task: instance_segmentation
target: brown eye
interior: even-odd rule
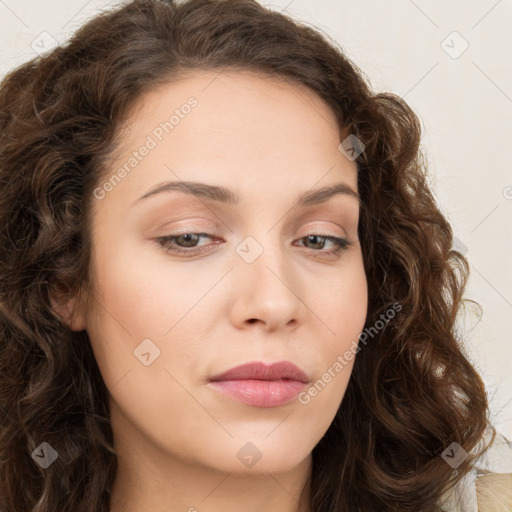
[[[191,253],[189,254],[196,253],[203,250],[202,246],[198,246],[198,243],[201,238],[212,238],[212,235],[205,233],[184,233],[184,234],[164,236],[157,239],[157,240],[166,252],[173,253],[184,253],[182,254]]]
[[[317,252],[325,252],[329,254],[338,255],[345,250],[354,243],[343,238],[326,235],[312,234],[314,235],[309,235],[300,239],[305,241],[307,243],[317,247],[312,248]],[[323,247],[324,248],[327,241],[334,243],[337,248],[333,250],[329,251],[323,251]]]

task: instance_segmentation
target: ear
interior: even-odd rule
[[[81,331],[86,329],[86,324],[85,305],[84,294],[82,288],[75,295],[70,298],[65,296],[61,286],[57,286],[59,287],[51,293],[50,299],[54,313],[60,318],[62,322],[69,326],[70,329],[74,331]]]

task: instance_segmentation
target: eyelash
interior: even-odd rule
[[[157,238],[157,240],[166,253],[197,255],[209,250],[208,246],[204,248],[196,249],[198,248],[184,249],[170,243],[176,239],[184,236],[193,235],[201,237],[207,237],[211,238],[214,236],[207,233],[196,233],[190,232],[177,235],[171,235]],[[303,240],[309,237],[317,237],[334,243],[338,246],[336,249],[329,251],[310,249],[314,252],[326,253],[327,255],[339,256],[351,246],[355,243],[346,239],[329,235],[313,234],[299,238],[298,240]]]

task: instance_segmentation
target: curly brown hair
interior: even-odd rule
[[[85,331],[73,332],[53,310],[53,297],[71,298],[90,281],[91,215],[94,189],[105,177],[125,114],[143,92],[193,70],[246,69],[305,85],[329,104],[345,134],[354,134],[366,148],[356,159],[361,203],[358,229],[369,290],[367,326],[374,325],[384,311],[398,301],[402,311],[359,353],[341,407],[327,432],[313,450],[313,470],[309,485],[311,512],[440,511],[440,497],[471,469],[486,427],[493,433],[484,384],[465,354],[454,322],[461,308],[470,266],[462,254],[452,249],[453,233],[429,189],[426,160],[420,148],[421,125],[415,112],[397,94],[372,92],[362,71],[344,55],[340,47],[315,29],[250,0],[136,0],[100,14],[80,28],[68,42],[8,73],[0,87],[0,386],[2,428],[0,435],[0,509],[5,512],[107,512],[117,464],[109,415],[108,394]],[[57,460],[44,470],[30,457],[43,440],[59,453]],[[471,454],[455,471],[440,455],[454,441]]]

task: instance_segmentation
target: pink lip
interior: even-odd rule
[[[291,362],[283,361],[269,365],[259,362],[249,363],[235,367],[221,374],[210,378],[209,386],[224,394],[249,405],[260,407],[276,407],[292,401],[306,386],[309,380],[305,372]]]

